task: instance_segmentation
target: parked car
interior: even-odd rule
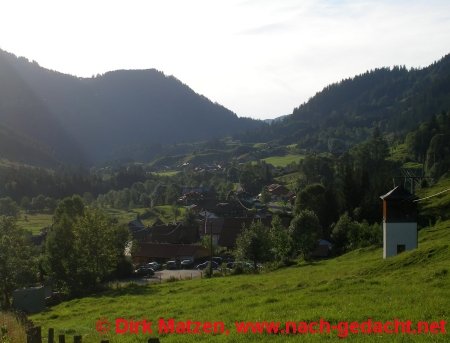
[[[196,266],[195,268],[201,270],[203,270],[207,268],[208,266],[209,268],[209,264],[210,262],[208,261],[203,263],[202,263]],[[214,269],[218,269],[219,267],[219,265],[214,261],[212,261],[212,268]]]
[[[147,266],[140,266],[134,271],[134,275],[140,277],[149,277],[154,275],[154,270],[151,268]]]
[[[181,262],[181,268],[186,269],[188,269],[192,267],[193,265],[193,261],[189,259],[187,259],[182,261]]]
[[[151,268],[155,271],[159,270],[161,269],[161,265],[158,263],[154,261],[155,262],[150,262],[145,265]]]
[[[212,257],[213,262],[216,262],[219,266],[221,265],[223,261],[222,257]]]
[[[166,269],[170,270],[174,270],[178,268],[177,262],[175,261],[168,261],[166,264]]]

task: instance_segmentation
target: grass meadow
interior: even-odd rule
[[[53,216],[52,214],[45,214],[41,213],[29,214],[21,213],[17,221],[18,225],[27,230],[30,231],[33,235],[37,235],[43,228],[51,225]]]
[[[288,154],[284,156],[273,156],[263,159],[265,162],[270,164],[276,167],[285,167],[290,164],[294,162],[298,162],[304,158],[304,155],[292,154]]]

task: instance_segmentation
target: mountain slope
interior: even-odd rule
[[[45,146],[43,146],[37,142],[30,139],[26,136],[17,134],[3,125],[0,124],[0,157],[9,160],[19,162],[26,162],[33,165],[40,166],[56,166],[60,162],[56,160],[52,152],[47,150]]]
[[[450,109],[450,54],[425,69],[414,69],[408,70],[403,67],[385,68],[377,69],[326,87],[307,102],[295,109],[292,114],[283,120],[259,131],[241,136],[242,139],[257,141],[277,140],[286,144],[299,143],[301,147],[321,151],[340,149],[365,140],[373,127],[378,126],[383,133],[402,134],[416,127],[421,122],[428,120],[431,116]]]
[[[198,94],[175,78],[166,76],[161,72],[154,70],[115,71],[93,78],[79,78],[44,69],[35,63],[0,50],[0,121],[14,131],[27,135],[49,147],[58,158],[74,163],[90,161],[94,162],[127,155],[126,147],[183,142],[214,138],[261,126],[261,122],[237,117],[234,113]],[[122,156],[117,156],[117,151],[121,151]]]

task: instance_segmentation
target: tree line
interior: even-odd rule
[[[0,303],[2,308],[7,309],[11,306],[11,298],[13,290],[17,288],[43,282],[51,284],[54,288],[71,297],[83,295],[96,290],[103,282],[130,274],[132,270],[131,262],[124,255],[126,245],[129,240],[129,233],[126,227],[120,226],[99,209],[86,206],[80,196],[74,196],[63,200],[58,204],[53,217],[53,223],[47,234],[45,244],[39,247],[32,244],[30,234],[18,226],[16,218],[12,216],[0,216]]]

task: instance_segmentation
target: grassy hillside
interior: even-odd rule
[[[275,156],[269,157],[264,159],[265,162],[271,164],[276,167],[285,167],[290,164],[295,162],[299,162],[300,160],[304,158],[304,155],[290,154],[283,156]]]
[[[339,342],[338,333],[297,336],[258,334],[237,334],[234,325],[234,321],[318,321],[321,317],[333,324],[343,321],[364,321],[370,318],[375,321],[387,321],[396,318],[403,321],[450,321],[450,220],[439,220],[435,225],[421,230],[419,234],[419,249],[386,260],[382,260],[382,249],[375,247],[360,249],[337,258],[307,264],[303,263],[291,267],[257,275],[245,275],[175,282],[142,287],[131,286],[110,291],[82,299],[78,299],[63,303],[45,312],[31,317],[34,322],[47,328],[53,327],[60,332],[83,334],[83,342],[99,342],[101,337],[95,330],[95,322],[100,318],[106,318],[111,321],[121,318],[140,320],[145,318],[156,323],[159,318],[182,320],[213,321],[224,321],[231,335],[171,335],[161,336],[161,342],[247,342],[266,341]],[[351,342],[449,342],[449,334],[429,335],[350,335],[345,340]],[[146,342],[146,335],[119,335],[111,334],[108,338],[113,342]],[[429,199],[428,208],[441,206],[442,196]],[[442,188],[440,184],[425,191],[419,195],[432,194]]]
[[[39,234],[42,229],[52,224],[53,215],[51,214],[35,213],[37,214],[26,214],[22,213],[18,220],[18,224],[25,229],[32,232],[33,235]]]

